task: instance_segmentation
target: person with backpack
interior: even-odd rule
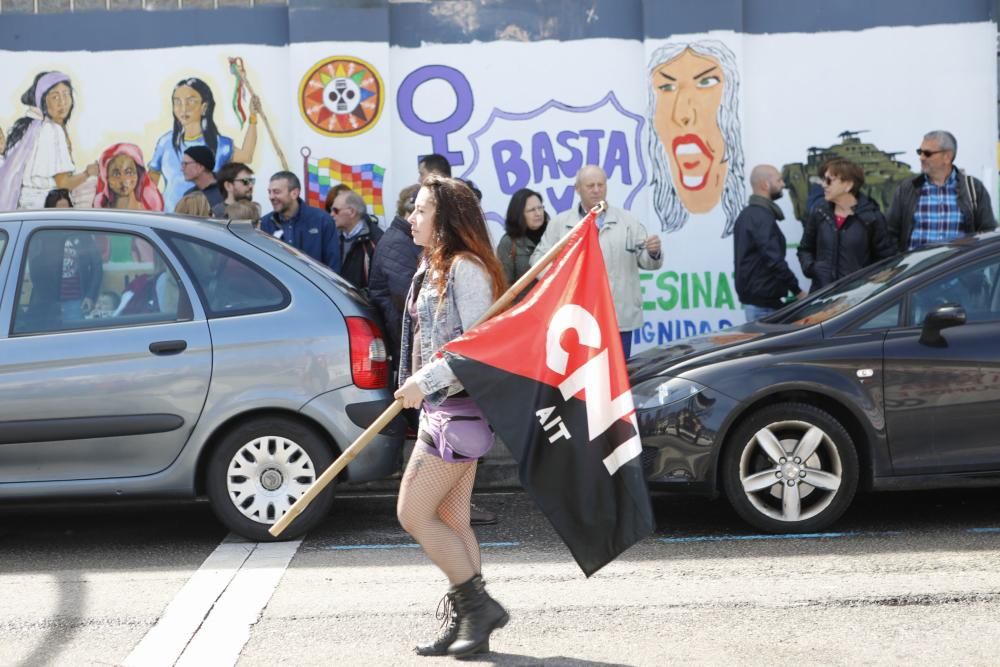
[[[329,212],[340,234],[341,260],[340,275],[357,288],[367,291],[372,258],[377,244],[383,233],[377,221],[368,215],[364,198],[350,190],[343,190],[334,200]]]
[[[864,173],[860,165],[839,157],[826,163],[823,184],[824,200],[812,210],[804,225],[804,231],[797,253],[803,273],[812,280],[810,292],[814,292],[837,280],[877,261],[895,254],[895,250],[889,237],[885,219],[875,201],[860,192],[864,182]]]
[[[904,252],[930,244],[943,242],[964,236],[996,229],[997,225],[994,215],[989,194],[983,183],[954,166],[957,153],[957,140],[952,133],[940,129],[926,134],[916,152],[920,160],[922,174],[913,179],[904,181],[898,186],[887,216],[888,232],[897,251]]]

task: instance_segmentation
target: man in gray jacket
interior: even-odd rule
[[[643,321],[639,269],[654,270],[662,266],[661,240],[658,235],[647,235],[646,229],[635,217],[621,209],[609,205],[607,210],[597,218],[598,236],[607,271],[618,322],[625,359],[630,356],[633,331],[641,326]],[[584,165],[577,174],[575,189],[580,198],[580,205],[556,216],[550,223],[531,256],[531,263],[535,264],[599,202],[607,198],[607,178],[602,168],[594,165]]]
[[[921,165],[921,175],[898,186],[887,216],[888,233],[899,253],[929,244],[943,242],[959,237],[996,229],[996,224],[988,191],[980,181],[955,167],[954,162],[957,152],[957,141],[950,132],[938,130],[927,133],[917,152]]]

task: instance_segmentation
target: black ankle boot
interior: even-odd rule
[[[458,611],[458,636],[448,649],[447,654],[454,656],[464,656],[489,650],[489,637],[494,630],[504,627],[510,618],[508,612],[485,591],[485,585],[480,575],[475,575],[473,578],[454,588],[454,601]]]
[[[458,615],[454,600],[455,595],[452,588],[439,602],[435,616],[441,623],[440,633],[432,642],[418,645],[414,648],[416,654],[422,656],[440,656],[447,655],[448,649],[457,637],[459,626]],[[484,645],[479,652],[489,652],[488,640]]]

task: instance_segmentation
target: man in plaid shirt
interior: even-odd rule
[[[958,142],[950,132],[938,130],[926,134],[917,153],[920,159],[922,174],[914,179],[901,183],[896,192],[887,216],[888,232],[899,253],[929,244],[943,242],[962,236],[995,229],[997,225],[993,214],[989,193],[979,180],[966,174],[954,166]]]

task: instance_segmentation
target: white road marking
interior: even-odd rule
[[[163,615],[124,661],[125,667],[152,667],[180,665],[212,665],[218,667],[235,664],[249,636],[251,627],[256,623],[292,558],[301,544],[301,540],[278,543],[258,543],[231,541],[228,535],[169,604]]]

